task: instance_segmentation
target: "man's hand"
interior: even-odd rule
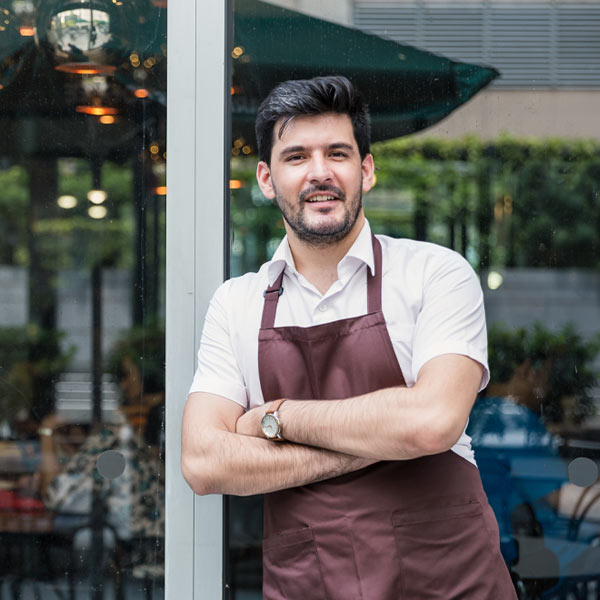
[[[390,388],[343,400],[286,400],[280,410],[285,444],[274,443],[263,438],[260,422],[271,403],[251,410],[244,414],[241,406],[223,397],[201,393],[191,394],[185,409],[182,438],[182,469],[187,481],[197,494],[224,493],[240,495],[263,493],[302,485],[348,473],[382,460],[403,460],[443,452],[454,445],[463,431],[481,379],[482,369],[480,364],[465,356],[450,354],[433,358],[422,368],[416,385],[411,388]]]
[[[270,408],[273,402],[270,402],[247,411],[238,418],[235,429],[236,433],[243,435],[264,438],[262,431],[261,422],[264,415]]]
[[[447,354],[432,359],[422,368],[416,385],[411,388],[399,387],[380,390],[360,396],[341,400],[286,400],[280,408],[283,436],[286,441],[372,459],[387,460],[405,460],[446,451],[456,443],[463,431],[481,380],[482,365],[464,355]],[[262,416],[273,406],[271,402],[247,412],[237,420],[236,433],[265,439],[261,427]]]
[[[56,441],[55,432],[63,423],[56,413],[50,413],[44,417],[40,424],[39,431],[44,433],[40,437],[40,441],[41,459],[38,467],[39,479],[39,486],[42,497],[45,497],[47,489],[51,481],[59,474],[61,469],[57,458]]]
[[[184,413],[182,433],[182,471],[191,488],[197,493],[202,495],[215,493],[241,495],[265,493],[307,484],[331,478],[364,468],[376,461],[303,445],[290,443],[280,444],[264,439],[260,430],[260,421],[269,404],[243,414],[243,407],[223,397],[206,393],[194,393],[189,396]]]
[[[55,413],[46,414],[40,423],[40,429],[47,429],[48,433],[53,432],[62,425],[64,425],[64,421]]]

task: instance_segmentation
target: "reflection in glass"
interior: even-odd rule
[[[91,6],[88,10],[79,8],[60,12],[51,18],[48,28],[48,41],[56,46],[60,51],[66,53],[72,48],[74,53],[81,53],[104,46],[111,40],[110,27],[110,15],[104,11],[94,10]]]
[[[12,29],[0,30],[0,287],[0,597],[157,598],[164,596],[164,295],[166,16],[164,8],[141,2],[0,2],[0,11]],[[85,74],[68,66],[76,64],[100,74]]]
[[[16,16],[5,3],[0,3],[0,92],[10,84],[17,75],[23,64],[23,49],[26,44],[26,40],[20,33],[18,20]]]
[[[539,323],[531,329],[510,330],[496,325],[490,329],[490,363],[494,377],[472,411],[468,431],[472,438],[484,485],[499,520],[503,554],[518,581],[530,598],[543,591],[551,597],[567,590],[579,581],[594,583],[597,578],[597,568],[593,566],[598,557],[597,544],[600,532],[593,510],[597,500],[597,474],[595,443],[580,438],[586,435],[581,427],[595,411],[590,391],[596,380],[594,364],[600,350],[599,342],[585,340],[569,326],[554,334]],[[570,376],[577,369],[578,377]]]
[[[125,3],[106,0],[73,4],[56,0],[42,3],[38,15],[36,29],[36,38],[37,42],[57,69],[68,73],[91,74],[112,74],[119,64],[133,48],[133,41],[131,37],[142,13],[136,14],[136,2]]]
[[[379,170],[377,184],[365,199],[367,217],[378,232],[433,241],[461,251],[480,272],[486,300],[492,381],[474,407],[468,426],[485,489],[499,521],[503,553],[523,598],[559,598],[562,593],[579,588],[593,598],[600,576],[600,485],[597,474],[600,463],[600,435],[598,427],[598,378],[600,357],[598,275],[598,237],[594,225],[600,215],[597,199],[598,143],[589,142],[574,149],[568,140],[551,148],[527,140],[499,139],[491,150],[489,143],[475,140],[408,140],[378,143],[372,147]],[[231,223],[234,234],[231,249],[231,269],[236,274],[253,269],[270,257],[283,231],[278,208],[263,198],[254,182],[255,156],[243,158],[232,152]],[[231,583],[241,589],[256,587],[261,555],[257,554],[261,528],[243,529],[260,506],[248,507],[242,499],[231,499]],[[586,459],[588,479],[572,478],[574,460]]]
[[[378,169],[376,185],[364,199],[366,213],[374,232],[438,243],[462,253],[479,274],[485,296],[492,381],[475,404],[468,426],[484,486],[500,526],[502,552],[521,600],[598,597],[600,590],[600,415],[599,224],[600,145],[596,139],[530,139],[515,130],[491,139],[478,134],[459,138],[413,137],[379,142],[371,146]],[[243,32],[244,16],[254,25],[248,42],[239,37],[232,43],[233,107],[231,157],[231,275],[256,269],[271,256],[284,233],[279,208],[262,196],[255,181],[256,155],[251,127],[252,95],[266,95],[276,69],[286,70],[284,52],[275,53],[281,63],[271,64],[259,54],[293,23],[310,23],[306,16],[289,15],[270,5],[238,2],[236,29]],[[391,31],[380,13],[397,14],[398,29],[436,44],[435,50],[450,57],[457,52],[456,31],[460,25],[473,34],[468,45],[484,39],[493,57],[493,37],[482,36],[477,20],[447,19],[448,9],[434,2],[352,3],[369,30],[388,36]],[[229,498],[227,580],[232,598],[261,597],[261,499]],[[587,30],[586,15],[597,24],[598,8],[565,2],[541,2],[540,11],[560,10],[570,17],[561,22],[560,43],[553,43],[559,63],[574,60],[568,51]],[[325,47],[340,60],[362,47],[335,47],[330,35],[306,44],[307,32],[289,31],[290,48],[302,47],[293,57],[321,58]],[[528,12],[520,7],[500,2],[475,2],[470,10],[486,12],[492,26],[504,30],[509,21],[528,29]],[[513,37],[506,33],[510,59],[498,85],[514,85],[520,76],[521,93],[531,93],[536,83],[522,73],[539,73],[526,55],[515,58]],[[481,112],[495,122],[493,129],[503,129],[503,113]],[[316,66],[292,64],[304,76],[319,74]],[[590,59],[588,43],[576,59],[584,66]],[[582,87],[598,89],[598,80],[589,75]],[[369,91],[375,97],[382,92],[374,77]],[[413,27],[414,12],[422,16],[422,28]],[[537,111],[523,111],[523,122]],[[484,55],[479,46],[469,57]],[[269,15],[270,28],[260,29]]]

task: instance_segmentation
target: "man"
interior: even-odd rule
[[[265,494],[265,537],[263,545],[263,598],[273,600],[499,599],[516,597],[499,551],[498,528],[484,493],[464,429],[475,395],[488,382],[485,324],[480,286],[468,264],[457,253],[429,244],[372,235],[362,209],[362,194],[372,188],[374,165],[369,149],[369,116],[359,94],[343,76],[285,82],[274,89],[259,109],[256,125],[259,155],[257,181],[265,197],[276,200],[283,215],[287,235],[273,256],[259,271],[225,282],[215,293],[207,315],[199,355],[198,368],[184,414],[182,470],[195,493]]]

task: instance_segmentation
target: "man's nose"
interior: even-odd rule
[[[321,156],[313,156],[310,165],[308,176],[310,183],[320,183],[331,182],[333,178],[333,174],[327,160]]]

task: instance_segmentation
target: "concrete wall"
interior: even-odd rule
[[[539,320],[548,328],[555,330],[570,321],[583,336],[594,335],[600,328],[600,273],[591,270],[575,269],[502,269],[503,284],[494,291],[487,286],[487,273],[482,276],[488,323],[500,322],[509,327],[527,326]],[[57,283],[57,328],[66,332],[65,344],[78,347],[73,370],[89,368],[91,357],[91,294],[89,273],[68,270],[59,272]],[[103,311],[104,351],[108,352],[121,332],[131,327],[131,277],[127,271],[108,269],[103,272]],[[0,266],[0,326],[18,326],[27,323],[27,270],[16,267]]]
[[[600,332],[600,273],[591,270],[569,269],[560,270],[524,269],[502,269],[503,283],[497,290],[490,290],[486,284],[487,274],[482,277],[488,328],[496,322],[510,328],[530,326],[538,320],[546,328],[556,332],[568,323],[572,323],[576,331],[586,340]],[[596,417],[588,422],[588,426],[600,426],[600,384],[590,391],[596,405]],[[595,369],[600,372],[600,355],[595,362]]]
[[[90,277],[89,273],[67,270],[60,272],[58,279],[57,328],[67,333],[64,340],[65,347],[75,346],[77,351],[71,366],[71,370],[89,370],[91,362],[91,333],[92,314]],[[106,268],[103,272],[102,306],[103,352],[108,353],[121,332],[131,327],[131,277],[129,272]]]
[[[274,4],[292,10],[344,25],[352,26],[353,2],[349,0],[269,0],[269,4]]]
[[[66,334],[63,342],[65,347],[75,346],[77,350],[71,366],[71,371],[89,370],[91,361],[91,294],[89,273],[72,270],[58,272],[57,279],[57,328]],[[102,313],[103,325],[103,352],[109,351],[122,331],[129,329],[132,323],[131,306],[131,277],[129,272],[106,268],[103,273]],[[0,327],[24,326],[28,320],[28,271],[24,268],[8,266],[0,266]]]
[[[15,326],[22,326],[27,322],[28,314],[28,301],[27,270],[23,268],[0,265],[0,326],[4,327]]]
[[[515,268],[499,270],[504,280],[502,284],[497,290],[490,290],[486,283],[487,275],[482,276],[487,318],[488,323],[501,322],[510,327],[518,327],[528,325],[537,320],[542,322],[548,329],[558,329],[568,322],[572,322],[580,333],[586,337],[597,333],[600,328],[600,273],[591,270],[577,269],[542,269]]]
[[[494,90],[481,92],[438,124],[424,131],[420,136],[454,138],[470,134],[486,139],[492,139],[503,133],[509,133],[515,136],[540,138],[553,137],[580,138],[600,140],[600,121],[598,114],[600,103],[600,90]]]
[[[539,269],[515,268],[500,270],[504,282],[497,290],[490,290],[486,283],[488,274],[483,273],[482,280],[488,326],[494,323],[500,323],[510,328],[529,326],[537,320],[549,329],[555,331],[571,322],[579,334],[586,339],[596,335],[600,330],[600,273],[591,270],[577,269]],[[600,356],[596,362],[600,370]]]

